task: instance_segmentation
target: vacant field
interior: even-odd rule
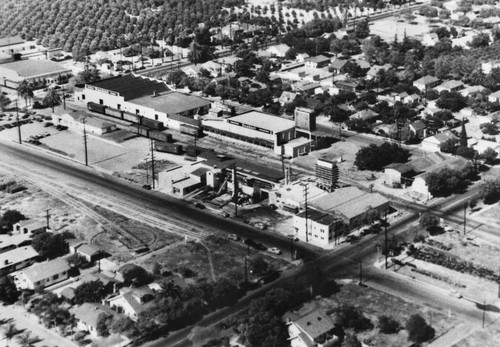
[[[193,278],[210,278],[211,276],[209,257],[211,257],[214,270],[215,278],[226,276],[238,280],[243,280],[244,272],[245,256],[247,256],[247,248],[243,243],[232,242],[222,238],[212,236],[202,240],[202,244],[198,242],[188,242],[171,248],[160,254],[154,254],[145,261],[144,268],[151,268],[153,263],[157,263],[162,267],[162,271],[178,271],[187,268],[193,272]],[[271,264],[276,268],[281,268],[287,264],[285,261],[264,255],[266,261]],[[261,254],[250,248],[250,253],[248,259],[250,260]]]

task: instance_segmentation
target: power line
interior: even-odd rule
[[[151,164],[152,170],[151,168],[152,174],[151,172],[152,180],[152,188],[155,189],[155,173],[154,160],[155,162],[154,153],[154,140],[152,139],[150,139],[151,160]]]
[[[87,141],[86,124],[86,120],[84,117],[82,121],[83,125],[83,138],[84,142],[85,160],[85,166],[88,166],[88,152]]]

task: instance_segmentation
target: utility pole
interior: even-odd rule
[[[467,203],[465,203],[464,206],[464,232],[463,230],[465,236],[466,232],[466,217]]]
[[[154,159],[154,143],[153,139],[150,140],[151,158],[151,170],[152,184],[152,188],[155,189],[155,176]]]
[[[244,271],[245,277],[245,283],[249,282],[248,281],[248,255],[245,255],[244,259],[245,261],[244,265],[245,267]]]
[[[65,94],[65,90],[63,85],[62,89],[63,97],[63,107],[65,111],[66,109]]]
[[[88,166],[88,153],[87,142],[86,125],[86,120],[84,117],[82,121],[83,123],[83,138],[84,142],[85,160],[85,166]]]
[[[305,209],[305,213],[306,231],[306,242],[308,242],[308,186],[306,182],[303,186],[304,190],[304,195],[305,203],[304,205]]]
[[[387,211],[386,209],[385,214],[384,232],[385,234],[385,269],[388,269],[388,249],[387,232],[387,225],[388,227],[387,218]]]
[[[18,107],[18,103],[16,99],[16,121],[18,129],[18,138],[19,144],[22,144],[21,131],[21,125],[19,119]]]
[[[485,324],[485,312],[486,304],[484,300],[483,305],[482,309],[483,307],[482,319],[482,327],[484,330]]]
[[[360,255],[359,268],[359,285],[362,285],[362,258]]]
[[[50,228],[49,221],[50,217],[49,213],[50,209],[47,209],[46,212],[46,228],[48,229]]]
[[[236,163],[234,163],[233,166],[233,190],[234,190],[233,194],[233,198],[235,209],[235,217],[237,217],[237,213],[238,197],[238,189],[237,174]]]

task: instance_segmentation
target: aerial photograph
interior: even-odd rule
[[[0,0],[0,347],[499,347],[500,337],[500,1],[494,0],[107,0]]]

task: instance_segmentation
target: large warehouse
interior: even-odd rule
[[[26,80],[34,86],[34,88],[40,88],[53,83],[66,83],[71,74],[71,70],[66,68],[56,62],[48,61],[21,60],[0,65],[0,79],[1,85],[9,88],[16,89],[23,80]]]
[[[169,91],[165,83],[129,74],[86,84],[84,89],[75,94],[75,99],[84,103],[92,102],[116,109],[121,110],[162,122],[167,127],[178,129],[183,122],[181,118],[185,117],[191,119],[198,114],[204,114],[208,112],[211,102],[201,98],[173,91]]]
[[[213,136],[219,136],[245,142],[272,149],[278,154],[282,154],[282,146],[295,138],[295,123],[293,121],[256,111],[251,111],[240,115],[223,120],[217,119],[209,119],[203,120],[203,127],[205,132]]]

